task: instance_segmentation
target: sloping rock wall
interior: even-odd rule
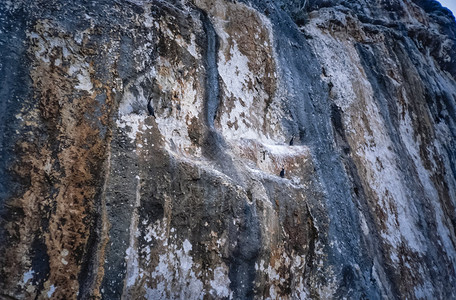
[[[172,0],[26,1],[1,1],[0,13],[0,299],[246,299],[367,298],[451,299],[456,297],[456,52],[456,23],[451,13],[432,0],[352,1],[284,1]]]

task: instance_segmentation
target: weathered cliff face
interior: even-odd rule
[[[0,221],[0,299],[206,299],[405,298],[456,298],[456,24],[452,15],[433,0],[349,1],[280,1],[176,0],[28,1],[2,1],[0,5]]]

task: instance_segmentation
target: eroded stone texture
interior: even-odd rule
[[[437,298],[455,298],[456,148],[455,19],[433,0],[357,1],[227,1],[223,0],[165,1],[154,0],[44,1],[3,1],[0,5],[1,98],[0,103],[0,217],[0,299],[188,299]]]

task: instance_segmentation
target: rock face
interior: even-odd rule
[[[296,299],[315,298],[384,299],[456,298],[456,23],[451,13],[432,0],[345,1],[335,0],[315,1],[143,0],[0,1],[0,299]]]

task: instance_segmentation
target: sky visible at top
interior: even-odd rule
[[[455,15],[456,13],[456,0],[439,0],[439,1],[442,5],[442,6],[446,7],[452,11],[453,15]]]

